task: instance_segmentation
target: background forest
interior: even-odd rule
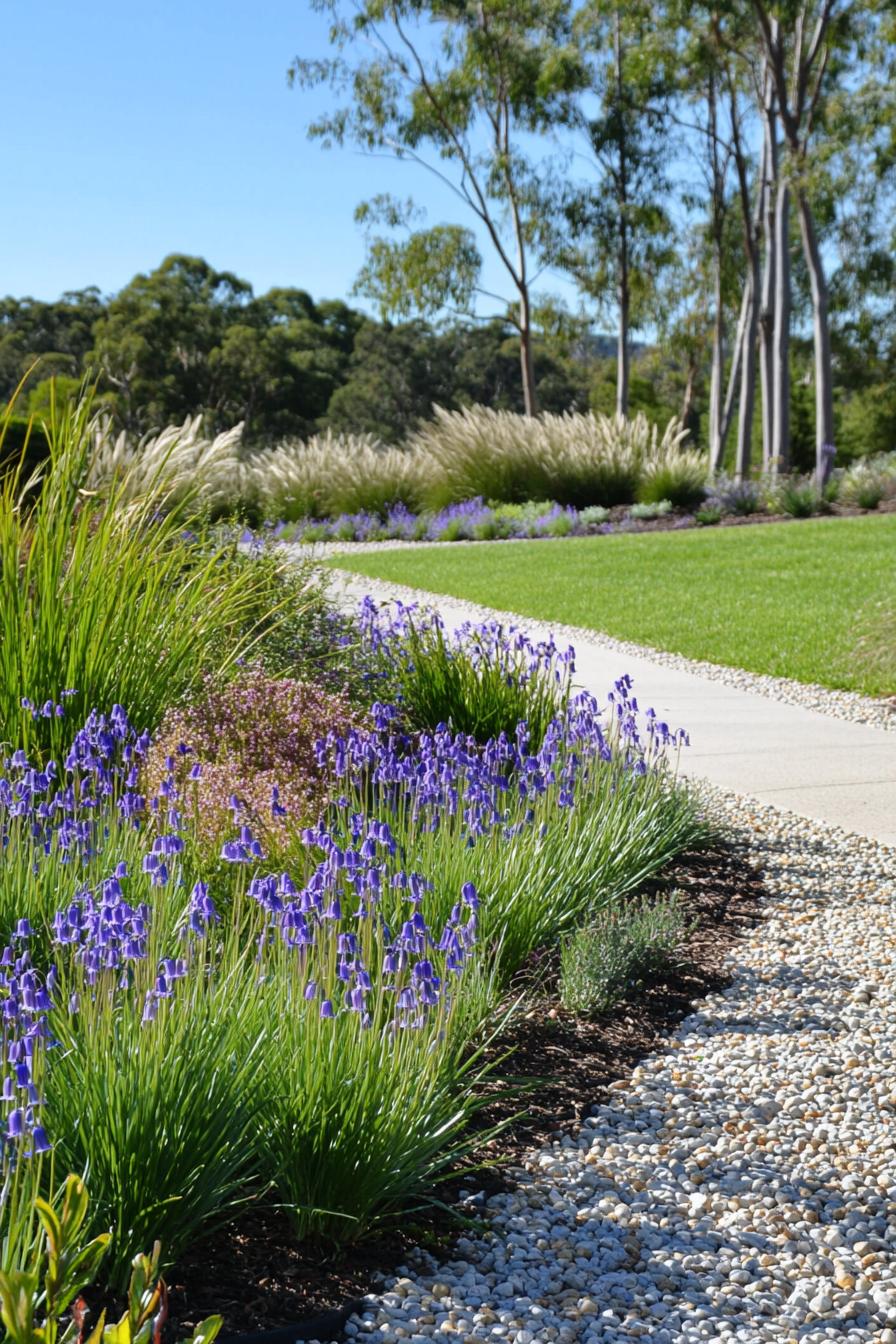
[[[294,85],[326,90],[329,110],[308,128],[327,147],[350,146],[403,161],[414,198],[381,194],[357,206],[368,257],[353,287],[362,308],[284,286],[256,296],[247,282],[194,256],[172,255],[110,297],[86,288],[49,303],[10,297],[0,301],[0,396],[7,397],[39,356],[21,410],[45,409],[52,377],[64,389],[94,377],[114,428],[136,436],[202,412],[209,433],[243,423],[250,448],[330,428],[399,443],[438,406],[454,409],[475,405],[526,412],[643,411],[661,426],[677,414],[711,463],[742,475],[759,466],[821,471],[832,444],[839,462],[892,449],[896,419],[893,201],[896,107],[892,75],[896,36],[891,6],[822,0],[818,3],[610,4],[603,0],[487,0],[480,4],[311,0],[331,22],[329,57],[297,56],[288,72]],[[457,218],[428,223],[425,188],[436,176],[453,191]],[[485,251],[503,267],[507,289],[493,294],[481,288]]]

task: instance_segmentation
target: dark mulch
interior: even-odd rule
[[[551,994],[557,967],[549,956],[529,968],[528,981],[541,987],[493,1049],[495,1058],[509,1048],[514,1054],[501,1068],[506,1080],[543,1080],[520,1100],[495,1099],[477,1121],[485,1128],[525,1107],[525,1114],[496,1139],[483,1144],[477,1157],[496,1166],[459,1174],[445,1185],[444,1198],[450,1204],[461,1188],[488,1194],[508,1184],[501,1168],[518,1160],[525,1148],[575,1126],[604,1095],[608,1084],[627,1076],[639,1060],[660,1045],[698,997],[727,984],[724,957],[742,933],[761,917],[762,877],[730,848],[721,845],[708,851],[685,854],[650,886],[653,892],[681,889],[696,925],[681,965],[661,981],[649,984],[608,1019],[588,1024],[562,1013]],[[441,1215],[417,1215],[347,1251],[310,1250],[294,1243],[286,1216],[256,1209],[188,1254],[170,1277],[172,1323],[181,1339],[200,1318],[218,1311],[224,1316],[226,1330],[235,1334],[270,1330],[346,1304],[376,1286],[381,1276],[400,1265],[414,1245],[444,1253],[460,1230]],[[339,1322],[331,1319],[318,1326],[323,1338],[336,1334]]]

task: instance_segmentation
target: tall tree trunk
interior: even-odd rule
[[[753,297],[749,271],[743,291],[741,306],[734,341],[722,415],[721,430],[722,452],[723,457],[733,420],[736,401],[736,390],[740,380],[745,337],[750,323],[750,311],[753,304]]]
[[[628,415],[629,399],[630,356],[629,326],[630,300],[628,270],[627,245],[621,238],[619,265],[618,306],[617,373],[616,406],[617,414],[624,417]]]
[[[774,249],[775,258],[773,352],[772,368],[773,388],[773,427],[770,464],[773,471],[787,471],[790,467],[790,383],[789,355],[791,306],[789,217],[789,186],[786,178],[778,176],[775,206]]]
[[[779,161],[774,94],[771,90],[771,79],[767,76],[763,115],[764,136],[762,190],[762,234],[764,261],[762,273],[759,315],[759,347],[762,417],[763,470],[768,472],[773,455],[774,425],[774,374],[775,294],[777,259],[775,228],[775,194],[778,177]]]
[[[687,427],[692,413],[693,407],[697,368],[697,362],[693,353],[689,354],[686,379],[680,415],[681,422]]]
[[[810,204],[804,190],[800,188],[797,194],[797,200],[803,251],[809,274],[813,313],[816,419],[816,478],[820,489],[825,485],[831,473],[835,454],[831,351],[828,309],[828,289]]]
[[[751,249],[749,287],[751,295],[748,321],[743,340],[743,351],[741,363],[741,383],[735,465],[735,474],[738,481],[750,475],[756,380],[759,278],[759,257],[755,246]]]
[[[617,204],[619,219],[617,274],[618,327],[616,413],[621,416],[627,416],[629,403],[630,340],[629,335],[630,309],[629,249],[627,208],[628,204],[628,167],[625,124],[621,118],[620,124]],[[617,106],[621,109],[624,94],[623,83],[623,55],[621,35],[621,17],[618,7],[615,13],[614,38],[614,52]]]
[[[725,320],[723,303],[722,256],[724,221],[724,171],[720,163],[717,133],[717,89],[715,77],[710,72],[707,89],[708,123],[710,161],[712,172],[712,193],[713,293],[714,307],[709,416],[709,447],[710,471],[716,473],[720,468],[724,451],[724,442],[722,434],[723,407],[722,402],[722,385],[724,365]]]
[[[536,391],[532,339],[530,303],[528,288],[524,287],[520,291],[519,317],[520,353],[525,416],[533,417],[538,414],[538,404]]]
[[[710,470],[714,473],[720,469],[724,452],[724,441],[722,435],[722,385],[724,362],[725,321],[723,304],[721,255],[717,248],[714,259],[714,310],[709,413],[709,438]]]

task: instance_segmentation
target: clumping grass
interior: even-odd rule
[[[513,740],[520,723],[525,723],[531,748],[539,749],[549,724],[563,712],[569,700],[573,662],[573,649],[561,650],[550,644],[534,644],[519,630],[498,625],[469,625],[450,635],[437,616],[399,606],[395,614],[366,602],[361,609],[360,631],[362,655],[380,699],[395,701],[408,728],[423,732],[442,725],[482,743],[503,733]]]
[[[675,961],[692,927],[683,909],[679,892],[656,900],[633,900],[620,907],[603,912],[591,923],[577,930],[561,947],[561,1001],[566,1010],[589,1019],[608,1013],[644,982],[655,977]]]
[[[38,491],[10,472],[0,488],[0,741],[55,749],[70,733],[63,720],[66,706],[104,707],[125,701],[144,727],[155,728],[166,706],[198,686],[204,672],[225,670],[253,645],[252,616],[258,609],[258,592],[269,593],[267,579],[230,545],[204,541],[198,519],[193,528],[164,508],[165,492],[132,495],[130,478],[113,474],[107,487],[98,492],[88,488],[93,425],[88,400],[61,413],[48,428],[51,456]],[[35,707],[23,714],[23,696]],[[0,417],[0,446],[5,418]]]
[[[856,613],[876,601],[895,601],[896,516],[891,514],[782,524],[565,540],[546,548],[538,543],[341,557],[334,563],[355,572],[447,594],[522,615],[594,629],[690,657],[873,695],[891,692],[886,676],[853,658]]]

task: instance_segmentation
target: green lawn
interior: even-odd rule
[[[871,620],[875,602],[896,603],[896,514],[716,529],[529,542],[444,546],[339,557],[333,564],[360,574],[408,584],[528,616],[586,627],[695,658],[872,694],[893,693],[883,674],[864,666],[856,654],[856,640]]]

